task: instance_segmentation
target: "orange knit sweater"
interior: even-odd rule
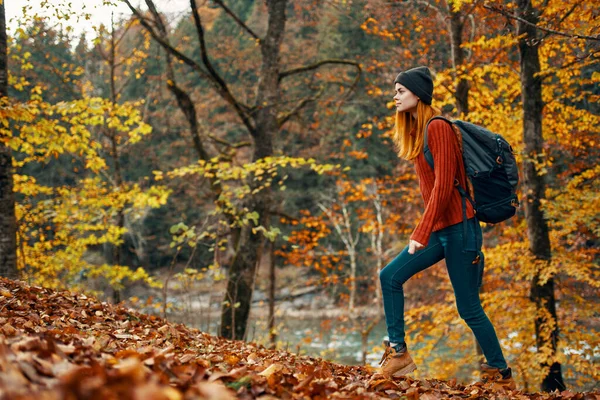
[[[431,233],[462,221],[463,219],[461,195],[454,186],[455,177],[459,181],[461,186],[466,189],[466,176],[461,151],[456,134],[447,122],[440,120],[435,120],[429,124],[427,137],[429,148],[434,160],[434,171],[430,167],[425,158],[422,151],[415,160],[415,168],[419,180],[421,193],[425,204],[425,210],[420,221],[412,234],[410,239],[414,240],[424,245],[428,244]],[[468,218],[474,217],[474,209],[467,200],[467,214]]]

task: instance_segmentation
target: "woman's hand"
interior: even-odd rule
[[[424,246],[424,245],[416,241],[412,240],[409,241],[409,246],[408,253],[412,255],[413,254],[417,251],[425,247]]]

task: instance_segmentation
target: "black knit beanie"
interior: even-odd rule
[[[400,83],[408,89],[427,105],[431,105],[433,90],[433,81],[429,69],[424,66],[418,67],[401,72],[395,79],[394,83]]]

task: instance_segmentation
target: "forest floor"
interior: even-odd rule
[[[369,367],[343,365],[279,350],[271,350],[256,344],[222,339],[179,324],[170,323],[158,317],[142,314],[130,309],[105,303],[84,295],[46,289],[0,278],[0,400],[9,399],[87,399],[94,400],[123,399],[157,400],[196,399],[326,399],[330,398],[359,399],[400,398],[407,399],[436,399],[451,398],[474,399],[600,399],[600,393],[544,393],[528,394],[518,391],[504,391],[480,384],[462,385],[455,381],[415,380],[409,377],[386,379]]]

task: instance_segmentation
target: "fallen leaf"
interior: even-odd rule
[[[201,382],[196,385],[198,392],[207,399],[214,400],[232,400],[236,399],[233,393],[221,384],[213,382]]]
[[[273,374],[281,370],[284,367],[280,364],[273,364],[267,368],[261,372],[260,371],[259,375],[264,376],[268,378],[269,377]]]
[[[249,364],[256,364],[260,362],[261,358],[256,353],[252,353],[247,357],[246,362]]]

